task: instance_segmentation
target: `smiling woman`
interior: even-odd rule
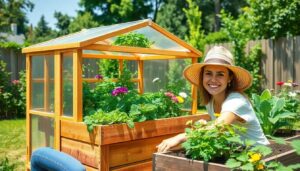
[[[216,46],[208,51],[203,63],[196,63],[189,66],[184,70],[184,75],[186,79],[199,88],[200,100],[200,104],[205,105],[211,119],[215,120],[215,124],[238,124],[246,128],[246,132],[238,132],[243,140],[248,139],[254,140],[258,144],[269,144],[269,143],[264,134],[250,102],[243,92],[252,85],[252,77],[249,72],[245,69],[234,65],[233,55],[225,48],[221,46]],[[183,142],[188,138],[184,132],[174,137],[165,140],[157,146],[159,152],[164,152],[177,145]],[[218,118],[216,118],[215,113],[219,114]]]

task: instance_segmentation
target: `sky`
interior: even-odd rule
[[[76,10],[80,9],[78,4],[80,0],[31,0],[35,5],[33,11],[31,12],[27,12],[27,16],[29,23],[33,25],[33,27],[35,27],[40,19],[42,15],[44,15],[46,21],[50,27],[54,29],[55,27],[56,20],[54,17],[54,12],[57,11],[64,13],[62,14],[67,14],[74,17],[76,16]]]

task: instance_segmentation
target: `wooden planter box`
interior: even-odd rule
[[[186,127],[186,122],[190,120],[208,119],[210,117],[206,115],[192,115],[180,117],[141,122],[142,123],[135,123],[135,127],[131,129],[126,124],[104,125],[97,126],[92,134],[88,132],[85,124],[81,122],[65,121],[61,121],[61,151],[65,152],[73,156],[79,160],[85,165],[86,165],[88,170],[99,170],[104,171],[113,170],[117,171],[134,170],[142,171],[143,170],[152,170],[152,154],[157,151],[156,147],[161,141],[184,131]]]
[[[178,152],[158,153],[154,153],[153,162],[153,171],[209,171],[230,171],[230,169],[228,168],[223,164],[208,162],[210,163],[204,163],[203,161],[187,159],[184,155],[183,151],[176,151]],[[272,148],[273,152],[270,156],[266,156],[265,161],[278,161],[285,165],[294,164],[296,164],[300,162],[300,156],[296,154],[295,150],[294,150],[288,145],[284,145],[272,143],[272,144],[268,145]],[[295,136],[295,137],[287,139],[288,140],[300,139],[300,135]]]

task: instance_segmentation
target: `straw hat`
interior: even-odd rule
[[[236,81],[237,82],[234,83],[239,85],[235,85],[235,90],[238,91],[243,91],[250,87],[252,83],[252,77],[250,73],[245,69],[234,65],[233,55],[225,48],[221,46],[215,46],[209,50],[205,58],[203,63],[195,63],[191,65],[188,66],[183,72],[184,75],[187,80],[198,87],[203,82],[200,83],[200,72],[202,68],[208,65],[215,65],[222,66],[226,67],[234,73]]]

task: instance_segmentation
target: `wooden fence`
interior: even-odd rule
[[[7,64],[6,68],[8,72],[11,72],[11,81],[18,79],[19,79],[19,73],[21,70],[25,70],[25,56],[21,53],[21,49],[20,51],[17,51],[13,49],[0,48],[0,60],[2,60]]]
[[[261,64],[261,74],[263,78],[262,85],[263,88],[278,89],[276,82],[281,81],[287,82],[288,80],[292,80],[293,82],[300,83],[300,36],[296,36],[298,37],[282,38],[275,40],[270,39],[266,40],[251,41],[247,43],[245,50],[246,54],[248,54],[252,48],[257,44],[261,44],[262,55],[263,53]],[[232,50],[232,45],[228,43],[218,44],[228,48],[228,49]],[[210,49],[214,45],[206,46],[206,51]],[[294,88],[300,90],[300,86]]]

